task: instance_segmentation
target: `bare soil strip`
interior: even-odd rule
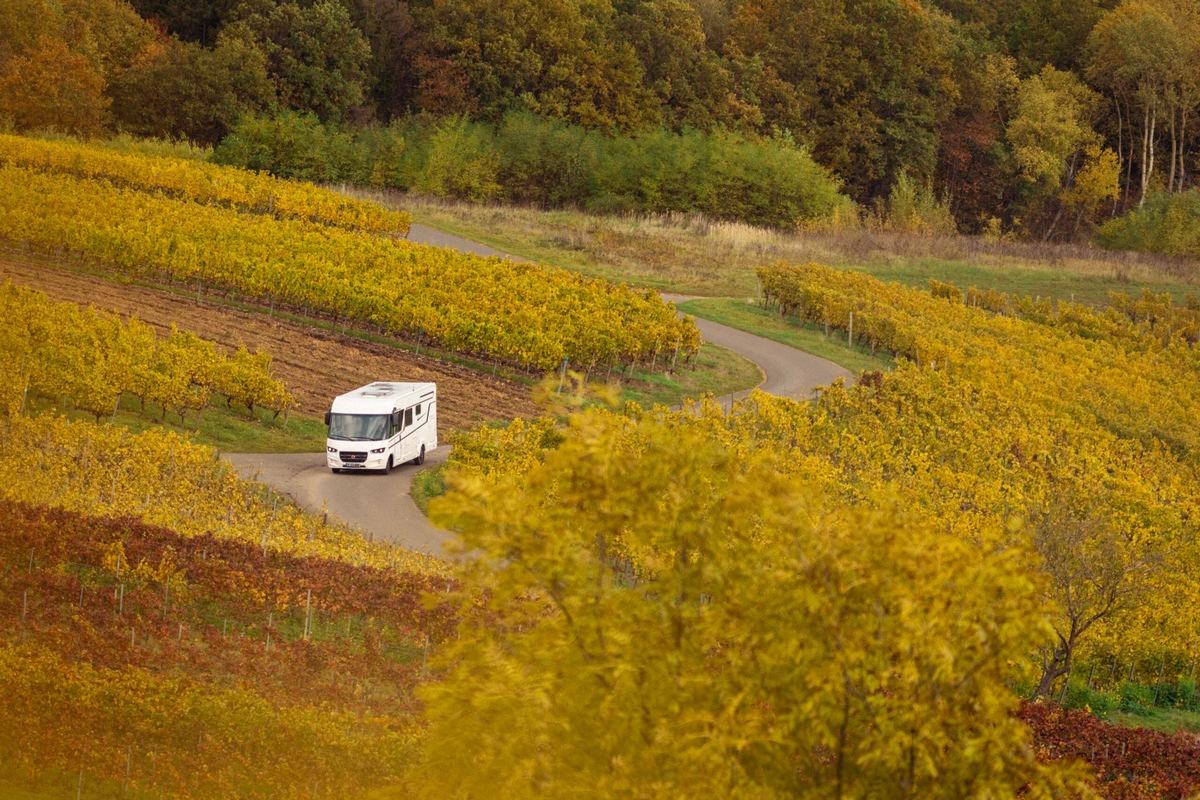
[[[231,351],[240,345],[272,353],[274,375],[283,381],[295,397],[295,412],[321,416],[334,396],[374,380],[436,382],[439,387],[439,423],[443,429],[466,429],[488,421],[534,416],[537,412],[529,387],[495,378],[472,369],[380,344],[274,317],[264,312],[243,311],[206,300],[116,282],[54,266],[53,262],[0,250],[0,281],[38,289],[54,300],[74,302],[136,318],[166,332],[173,323]]]

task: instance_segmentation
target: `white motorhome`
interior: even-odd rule
[[[437,422],[436,383],[375,382],[336,397],[325,419],[329,429],[327,440],[327,464],[335,474],[343,470],[379,470],[387,473],[394,466],[407,462],[422,464],[426,454],[437,447]]]

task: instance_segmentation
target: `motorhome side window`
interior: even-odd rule
[[[421,404],[417,404],[416,409],[416,414],[419,418],[422,412],[422,408]]]
[[[405,427],[410,427],[413,423],[413,408],[408,408],[405,413]]]

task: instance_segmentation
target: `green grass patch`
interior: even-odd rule
[[[824,232],[791,232],[709,220],[693,214],[607,216],[580,212],[446,202],[396,194],[379,199],[412,212],[417,221],[510,254],[592,276],[660,290],[710,297],[754,296],[756,289],[755,268],[781,260],[797,263],[818,262],[835,268],[859,270],[883,280],[927,289],[930,277],[965,288],[994,289],[1015,296],[1047,297],[1096,305],[1106,304],[1108,291],[1138,294],[1143,288],[1171,294],[1177,301],[1200,291],[1200,264],[1146,254],[1115,253],[1084,246],[995,241],[963,236],[922,237],[862,229]]]
[[[844,334],[833,333],[828,335],[820,328],[807,324],[795,317],[786,318],[771,310],[760,307],[752,301],[731,299],[699,299],[682,302],[678,307],[681,311],[788,345],[836,363],[856,374],[866,370],[891,370],[893,361],[882,355],[872,355],[868,349],[849,347]]]
[[[413,478],[410,490],[410,494],[414,502],[423,514],[428,515],[428,507],[431,500],[446,493],[447,489],[445,478],[445,464],[441,464],[418,472]]]
[[[1116,724],[1132,728],[1146,728],[1170,734],[1182,730],[1200,734],[1200,712],[1176,708],[1165,708],[1155,707],[1133,711],[1115,710],[1109,713],[1106,718]]]
[[[674,370],[653,372],[635,370],[631,379],[622,386],[621,401],[631,400],[644,407],[658,405],[677,406],[689,399],[696,399],[706,394],[718,397],[753,388],[763,381],[762,373],[754,363],[726,348],[707,343],[702,345],[692,364],[684,365],[680,360]]]
[[[256,408],[253,419],[246,408],[239,406],[227,408],[223,397],[216,397],[200,416],[191,411],[183,418],[169,409],[163,416],[161,405],[149,401],[143,411],[137,398],[125,395],[114,415],[102,417],[100,421],[123,426],[134,432],[160,427],[173,430],[200,444],[211,446],[225,452],[254,453],[296,453],[323,452],[327,433],[323,420],[295,414],[275,416],[272,412]],[[58,412],[72,419],[97,421],[93,414],[55,404],[43,398],[35,398],[28,403],[28,412],[35,413]]]
[[[1051,298],[1095,306],[1107,306],[1109,292],[1136,294],[1145,286],[1153,291],[1170,293],[1178,302],[1183,301],[1189,292],[1196,293],[1197,287],[1186,283],[1167,280],[1148,282],[1133,282],[1113,274],[1094,274],[1047,267],[1029,266],[1008,270],[961,261],[930,259],[912,259],[900,263],[884,265],[866,265],[858,269],[886,282],[894,282],[928,291],[930,278],[952,284],[965,290],[973,286],[982,289],[994,288],[1013,297]]]

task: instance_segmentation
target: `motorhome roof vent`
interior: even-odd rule
[[[361,395],[367,397],[380,397],[387,396],[393,393],[393,387],[388,383],[376,383],[362,389]]]

